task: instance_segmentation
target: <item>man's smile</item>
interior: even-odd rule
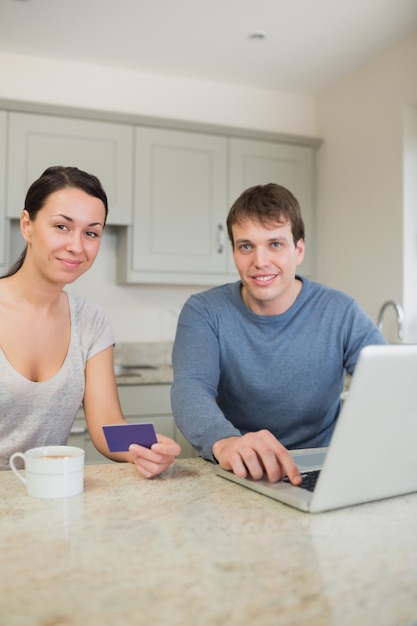
[[[275,274],[271,274],[273,275],[260,275],[252,276],[252,279],[263,282],[266,282],[275,278],[276,278],[277,275]]]

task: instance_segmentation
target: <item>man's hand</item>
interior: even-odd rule
[[[223,469],[232,470],[236,475],[244,478],[249,475],[254,479],[261,479],[265,472],[270,482],[277,482],[287,476],[294,485],[300,484],[301,476],[289,452],[276,438],[269,430],[264,430],[248,433],[240,437],[232,437],[219,440],[212,447],[213,454]]]

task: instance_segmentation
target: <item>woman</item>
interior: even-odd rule
[[[135,464],[139,472],[146,477],[154,476],[169,468],[180,451],[178,444],[161,434],[151,450],[138,445],[132,445],[127,453],[109,453],[102,429],[103,424],[126,423],[121,412],[114,372],[113,357],[114,339],[105,313],[99,306],[65,292],[65,285],[73,282],[91,267],[98,253],[108,210],[107,198],[98,178],[72,167],[50,167],[29,187],[20,221],[21,232],[27,246],[18,261],[0,281],[0,469],[9,469],[8,461],[13,452],[43,445],[66,443],[73,422],[82,402],[91,439],[101,453],[116,461],[129,461]]]

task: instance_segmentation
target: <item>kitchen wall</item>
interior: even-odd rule
[[[298,96],[241,86],[143,74],[117,69],[13,55],[0,54],[0,98],[130,113],[279,132],[323,137],[324,142],[319,151],[318,176],[317,276],[319,280],[345,290],[357,298],[374,319],[383,300],[393,298],[404,304],[408,321],[407,336],[417,342],[417,252],[415,172],[413,166],[417,141],[417,123],[415,119],[417,103],[417,32],[316,98]],[[115,250],[116,228],[106,233],[96,266],[70,289],[103,304],[109,313],[117,341],[169,340],[173,337],[178,311],[188,294],[201,288],[153,286],[119,287],[115,282]]]
[[[326,138],[319,153],[318,279],[353,294],[375,319],[382,301],[394,299],[403,304],[405,311],[407,340],[417,341],[417,33],[414,33],[379,57],[339,83],[332,86],[317,98],[317,127],[319,135]]]
[[[141,115],[207,123],[303,135],[316,135],[315,98],[261,89],[250,88],[245,86],[194,80],[172,76],[153,75],[97,65],[68,62],[2,53],[0,51],[0,98],[94,109]]]

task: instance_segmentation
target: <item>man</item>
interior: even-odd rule
[[[354,299],[344,293],[309,280],[296,274],[297,267],[302,263],[305,249],[304,225],[298,201],[286,188],[273,183],[249,188],[239,197],[230,209],[227,224],[235,264],[241,280],[191,296],[184,306],[180,316],[173,351],[174,380],[171,393],[172,409],[177,426],[203,457],[218,463],[239,476],[259,479],[265,474],[272,483],[287,475],[293,484],[300,484],[301,478],[288,449],[328,446],[340,409],[345,373],[352,374],[361,349],[366,345],[386,343],[376,326]]]

